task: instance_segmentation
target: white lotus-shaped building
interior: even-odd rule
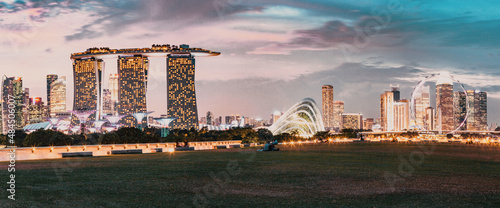
[[[310,98],[305,98],[298,103],[293,106],[268,128],[273,134],[273,135],[277,135],[283,133],[295,133],[303,137],[309,137],[313,136],[316,132],[321,131],[325,131],[321,113],[314,100]]]

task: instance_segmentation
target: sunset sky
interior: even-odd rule
[[[328,84],[334,85],[334,99],[345,101],[345,111],[351,113],[363,113],[365,117],[380,117],[380,95],[392,84],[400,84],[402,96],[409,99],[414,86],[425,77],[433,73],[448,72],[470,89],[488,91],[488,123],[500,123],[500,34],[500,1],[486,1],[354,0],[311,1],[263,0],[252,1],[234,0],[152,0],[148,1],[124,0],[96,1],[61,0],[29,1],[0,1],[0,43],[1,75],[23,77],[24,87],[30,88],[30,97],[42,97],[46,102],[45,76],[50,73],[67,76],[68,84],[67,94],[68,110],[72,109],[73,87],[71,53],[84,51],[89,47],[135,48],[149,47],[153,44],[183,44],[222,52],[218,57],[200,57],[196,59],[196,88],[200,118],[210,109],[216,116],[234,114],[267,119],[274,110],[284,111],[303,98],[311,97],[319,104],[321,100],[321,85]],[[148,108],[157,115],[166,113],[165,58],[151,58],[148,85]],[[116,72],[116,59],[105,59],[105,76]]]

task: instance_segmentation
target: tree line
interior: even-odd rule
[[[14,139],[15,141],[15,146],[20,147],[55,146],[78,145],[118,144],[146,143],[183,142],[242,140],[242,143],[262,143],[270,141],[274,138],[271,132],[266,129],[253,130],[252,128],[234,128],[224,131],[210,131],[205,128],[198,130],[193,128],[189,130],[181,129],[172,129],[166,137],[161,137],[161,129],[157,128],[146,128],[142,131],[133,127],[125,127],[113,132],[69,135],[57,131],[40,129],[27,135],[23,130],[16,130]],[[0,144],[11,146],[10,139],[7,135],[0,134]]]

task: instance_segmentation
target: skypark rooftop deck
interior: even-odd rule
[[[150,48],[142,48],[120,49],[111,49],[106,47],[96,48],[98,47],[88,49],[84,52],[72,53],[71,55],[71,59],[92,58],[92,57],[105,58],[110,58],[121,55],[141,55],[155,57],[165,57],[170,54],[192,54],[196,56],[217,56],[221,53],[205,49],[199,48],[191,48],[187,45],[183,44],[179,46],[167,44],[168,45],[154,45]]]

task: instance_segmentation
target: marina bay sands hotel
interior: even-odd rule
[[[195,56],[217,56],[221,53],[199,48],[190,48],[189,45],[168,45],[154,45],[150,48],[116,49],[102,48],[90,48],[83,52],[70,54],[73,62],[74,84],[74,97],[73,110],[96,110],[94,118],[99,120],[102,116],[103,102],[102,94],[103,90],[101,85],[103,77],[104,65],[103,59],[116,58],[118,71],[118,92],[117,113],[121,115],[129,115],[123,118],[126,124],[132,124],[136,122],[130,114],[137,113],[147,113],[146,97],[149,61],[147,57],[166,57],[167,85],[167,116],[178,118],[170,124],[171,128],[189,129],[193,127],[198,129],[198,117],[195,87]]]

